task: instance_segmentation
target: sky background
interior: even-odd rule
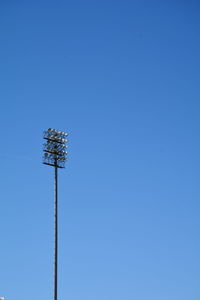
[[[198,0],[151,0],[124,0],[26,1],[4,1],[0,2],[0,94],[1,160],[0,221],[0,296],[4,296],[6,300],[36,300],[53,299],[53,168],[42,164],[43,130],[51,127],[69,132],[69,161],[65,170],[59,170],[59,300],[200,300],[200,204],[199,173],[200,153],[199,133],[200,127],[199,117],[200,41],[200,5]]]

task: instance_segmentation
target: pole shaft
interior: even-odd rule
[[[57,291],[58,267],[58,173],[57,166],[55,166],[55,170],[54,187],[55,191],[54,192],[55,199],[54,200],[54,238],[55,245],[54,246],[54,300],[57,300]]]

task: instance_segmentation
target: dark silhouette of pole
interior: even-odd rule
[[[43,151],[44,151],[43,159],[43,163],[50,166],[54,167],[55,174],[54,175],[54,300],[57,300],[58,296],[58,168],[65,168],[65,162],[67,159],[67,151],[66,153],[67,144],[66,146],[67,141],[66,136],[69,134],[53,129],[49,128],[48,130],[44,131],[44,136],[45,142]]]
[[[55,189],[54,194],[55,199],[53,200],[55,201],[54,204],[54,241],[55,242],[54,247],[54,300],[57,300],[57,291],[58,273],[58,175],[57,166],[55,166],[55,172],[54,185]]]

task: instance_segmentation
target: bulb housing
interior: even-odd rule
[[[65,163],[68,159],[67,158],[67,153],[66,148],[68,148],[67,144],[65,144],[69,141],[65,138],[69,135],[67,133],[50,128],[48,130],[44,131],[44,135],[43,137],[45,141],[43,151],[43,162],[44,164],[60,168],[65,168]]]

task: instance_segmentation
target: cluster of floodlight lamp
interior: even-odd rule
[[[52,166],[60,168],[64,168],[65,167],[65,163],[67,160],[67,152],[66,150],[68,146],[66,145],[67,141],[66,136],[67,138],[68,134],[64,132],[49,128],[48,130],[44,131],[44,138],[46,142],[45,142],[43,151],[44,151],[43,159],[43,163]]]

